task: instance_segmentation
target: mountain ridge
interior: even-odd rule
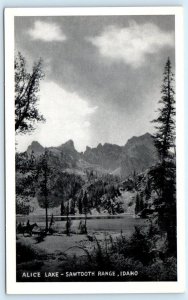
[[[140,136],[134,136],[127,141],[124,146],[120,146],[115,144],[107,143],[102,144],[100,143],[95,147],[91,147],[87,146],[85,152],[78,152],[75,148],[73,140],[69,140],[57,147],[43,147],[38,141],[33,141],[28,147],[27,152],[30,153],[33,151],[35,155],[39,155],[43,153],[45,149],[49,149],[54,155],[59,157],[60,160],[66,161],[70,169],[77,168],[82,171],[88,168],[103,172],[121,176],[126,177],[134,172],[140,172],[146,169],[156,163],[158,159],[157,152],[153,142],[153,139],[151,134],[148,132]]]

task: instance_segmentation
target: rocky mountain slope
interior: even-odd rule
[[[127,142],[124,146],[120,146],[113,144],[105,143],[104,145],[100,144],[95,148],[86,147],[85,152],[80,153],[76,150],[74,146],[74,142],[70,140],[58,147],[49,147],[48,150],[50,150],[53,156],[54,160],[54,164],[56,164],[63,168],[69,169],[69,171],[83,173],[87,170],[93,170],[100,174],[103,173],[108,173],[120,176],[124,178],[135,172],[140,172],[145,170],[149,167],[153,165],[158,159],[156,150],[154,146],[152,136],[148,133],[138,137],[133,137],[127,141]],[[40,155],[44,152],[45,148],[41,146],[38,142],[35,141],[28,147],[27,152],[30,153],[33,151],[36,156]]]

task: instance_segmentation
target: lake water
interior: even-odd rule
[[[88,216],[87,222],[87,226],[88,232],[106,231],[107,232],[130,232],[134,231],[134,227],[135,225],[139,226],[143,226],[147,223],[145,219],[135,218],[131,215],[117,215],[115,216]],[[17,222],[22,222],[26,223],[28,219],[29,220],[31,224],[35,222],[37,223],[39,227],[44,228],[45,226],[45,217],[43,216],[17,216]],[[57,216],[59,217],[55,217],[54,216],[55,222],[54,226],[56,230],[61,231],[65,230],[66,226],[66,217]],[[71,219],[71,229],[77,232],[81,218],[83,223],[84,221],[84,217],[82,216],[72,216]],[[50,218],[49,216],[49,220],[50,222]]]

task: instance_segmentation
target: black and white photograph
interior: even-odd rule
[[[181,91],[178,96],[176,45],[177,36],[175,14],[171,13],[145,14],[138,9],[135,13],[127,13],[94,14],[90,15],[85,13],[73,14],[15,14],[13,19],[14,37],[11,60],[13,72],[12,98],[6,100],[12,102],[11,119],[14,129],[13,153],[15,170],[12,181],[14,181],[14,197],[8,197],[7,216],[13,216],[14,232],[15,266],[14,274],[16,283],[92,282],[165,283],[171,282],[175,284],[181,276],[178,272],[178,220],[177,207],[182,205],[183,198],[177,197],[177,182],[178,178],[177,165],[177,107],[181,105]]]

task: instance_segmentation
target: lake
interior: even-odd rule
[[[136,218],[132,215],[128,215],[102,216],[101,215],[93,216],[89,215],[87,219],[87,226],[88,232],[106,231],[107,232],[119,232],[130,233],[134,231],[134,227],[135,225],[139,226],[143,226],[145,225],[147,221],[146,219]],[[26,223],[28,219],[29,220],[31,224],[35,222],[37,223],[39,227],[44,228],[45,226],[45,217],[43,216],[37,216],[31,215],[33,216],[17,216],[17,222],[22,222]],[[55,223],[54,226],[56,230],[61,231],[65,230],[66,226],[66,216],[54,216]],[[77,231],[79,226],[80,221],[81,219],[83,223],[84,221],[84,216],[71,216],[72,230]],[[50,222],[50,218],[49,216],[49,220]]]

